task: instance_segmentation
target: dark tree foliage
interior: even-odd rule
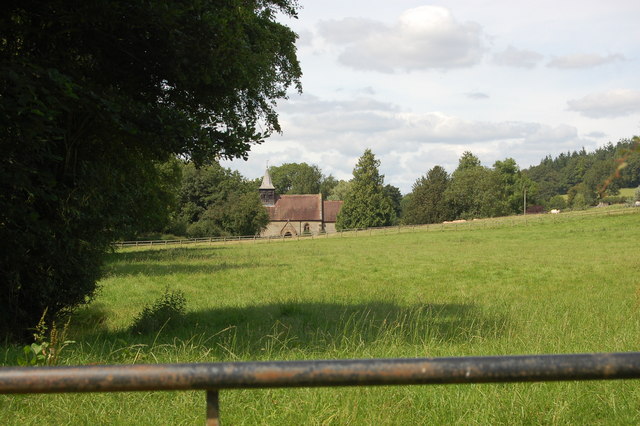
[[[353,178],[350,182],[350,188],[344,199],[344,203],[338,215],[336,225],[337,229],[348,229],[387,226],[394,223],[396,217],[392,202],[385,192],[384,185],[384,176],[379,173],[380,161],[376,159],[371,150],[367,149],[360,158],[353,172]]]
[[[21,338],[27,328],[35,325],[45,309],[54,314],[83,302],[94,293],[103,256],[111,241],[145,225],[154,212],[149,198],[162,200],[157,164],[177,155],[200,163],[219,158],[246,157],[251,145],[280,130],[274,103],[293,85],[298,88],[301,73],[294,45],[296,34],[275,20],[276,14],[296,16],[296,0],[231,0],[223,2],[183,1],[114,1],[10,0],[4,3],[0,24],[0,238],[0,334]]]
[[[257,234],[268,224],[268,215],[260,200],[256,181],[249,181],[245,179],[236,171],[227,170],[216,163],[203,167],[197,168],[191,163],[184,165],[182,184],[178,196],[178,206],[173,225],[172,232],[191,237],[234,236],[244,236]]]
[[[394,211],[396,216],[396,219],[400,218],[402,211],[401,204],[402,200],[402,196],[401,192],[399,188],[390,184],[384,185],[384,192],[391,202]]]
[[[338,184],[339,182],[336,178],[331,175],[324,177],[320,185],[320,191],[323,197],[323,199],[328,199],[328,198]]]
[[[573,188],[572,193],[579,194],[578,200],[585,205],[593,204],[603,197],[616,194],[619,188],[635,187],[640,184],[640,149],[638,137],[629,140],[624,139],[615,144],[610,143],[591,152],[585,150],[563,153],[556,157],[547,156],[539,165],[531,167],[522,172],[537,184],[538,192],[539,201],[546,202],[556,195],[567,194]]]
[[[413,185],[411,195],[403,212],[403,222],[407,224],[423,224],[436,223],[451,219],[449,207],[445,199],[445,192],[449,186],[450,180],[449,174],[440,166],[434,166],[426,175],[419,178]]]
[[[503,214],[502,205],[500,198],[500,189],[496,174],[490,169],[483,166],[476,166],[456,170],[452,175],[452,179],[445,193],[445,201],[449,208],[450,217],[457,218],[468,219],[499,216]]]

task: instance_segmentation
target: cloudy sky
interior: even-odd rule
[[[403,193],[409,192],[415,180],[437,164],[452,172],[462,151],[469,150],[478,156],[484,165],[491,166],[495,160],[513,157],[522,169],[538,163],[546,155],[584,148],[591,150],[610,141],[614,142],[640,133],[640,0],[547,0],[525,1],[459,0],[437,1],[397,0],[301,0],[299,19],[283,21],[299,34],[298,53],[303,69],[303,95],[292,93],[289,99],[278,104],[282,131],[252,149],[248,161],[237,160],[222,163],[249,178],[262,176],[266,163],[277,165],[287,162],[305,162],[318,165],[324,173],[348,180],[358,157],[369,147],[381,161],[385,182],[399,187]]]

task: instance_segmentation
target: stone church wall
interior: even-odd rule
[[[290,232],[292,236],[303,235],[306,223],[308,224],[310,234],[317,235],[322,232],[322,221],[273,221],[268,224],[266,229],[261,234],[262,237],[277,236],[283,236],[286,232]],[[335,225],[334,227],[334,233],[335,231]]]

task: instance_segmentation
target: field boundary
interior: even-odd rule
[[[220,425],[219,391],[223,389],[249,389],[317,387],[452,384],[635,379],[640,378],[640,352],[622,353],[498,356],[439,358],[333,360],[202,363],[196,364],[158,364],[51,367],[17,367],[0,369],[0,394],[91,392],[206,390],[206,425]]]
[[[640,378],[640,352],[619,353],[501,356],[432,358],[289,361],[234,362],[187,364],[116,365],[61,367],[17,367],[0,369],[0,394],[91,392],[109,392],[206,390],[206,425],[220,425],[219,390],[224,389],[251,389],[317,387],[405,385],[534,382],[578,380],[612,380]]]
[[[596,208],[585,211],[571,212],[556,214],[534,214],[469,220],[420,225],[400,225],[381,227],[357,228],[315,235],[301,235],[290,237],[279,236],[261,237],[256,235],[248,236],[205,237],[197,238],[165,240],[126,241],[113,243],[117,247],[176,246],[203,244],[266,243],[341,237],[351,237],[392,234],[412,232],[452,231],[501,228],[519,226],[529,226],[551,222],[555,223],[565,221],[579,220],[586,217],[636,214],[640,214],[640,208],[628,207],[621,208]]]

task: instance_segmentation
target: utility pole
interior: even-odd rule
[[[527,199],[526,197],[527,193],[527,189],[525,186],[524,190],[524,194],[523,209],[523,215],[526,215],[526,211]]]

